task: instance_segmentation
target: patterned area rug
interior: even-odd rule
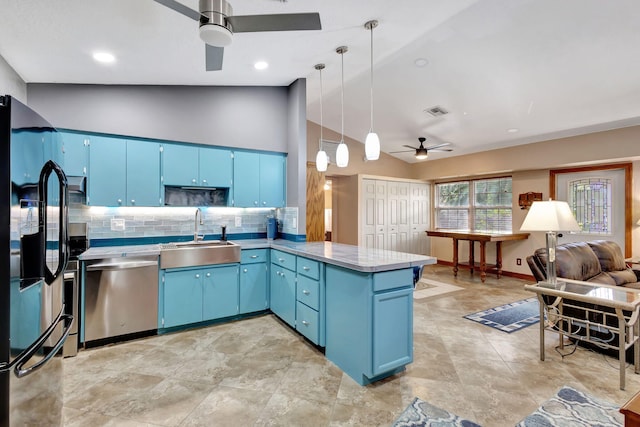
[[[415,299],[422,299],[430,297],[437,296],[464,289],[464,288],[453,285],[448,284],[425,278],[421,278],[416,284],[413,295]]]
[[[539,322],[539,304],[536,297],[526,299],[514,302],[464,316],[464,318],[475,321],[505,332],[510,333]]]
[[[459,417],[442,409],[432,405],[416,397],[414,400],[393,423],[391,427],[415,427],[419,426],[424,427],[480,427],[479,425],[471,421]]]
[[[554,397],[546,401],[534,412],[518,423],[516,427],[540,427],[569,426],[573,427],[610,426],[623,426],[623,416],[619,411],[619,406],[609,402],[601,400],[567,386],[563,386]]]

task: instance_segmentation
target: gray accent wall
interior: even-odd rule
[[[27,102],[27,85],[14,69],[9,64],[1,55],[0,58],[0,95],[10,95],[26,104]]]
[[[289,120],[287,132],[287,150],[288,154],[287,165],[287,206],[298,206],[298,221],[296,234],[306,234],[306,174],[307,152],[306,93],[306,79],[298,79],[289,86],[288,99],[288,116]]]
[[[204,144],[283,152],[287,152],[288,96],[288,87],[143,86],[63,84],[27,84],[29,105],[49,120],[55,127],[95,132]]]

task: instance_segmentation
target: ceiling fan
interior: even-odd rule
[[[199,11],[194,10],[174,0],[153,0],[158,3],[199,22],[199,31],[200,37],[205,43],[206,71],[213,71],[222,70],[224,47],[231,44],[233,33],[246,32],[283,31],[322,30],[319,13],[272,14],[264,15],[252,15],[234,16],[232,6],[225,0],[199,0]]]
[[[447,142],[428,147],[424,147],[425,137],[419,137],[418,140],[420,143],[420,147],[415,147],[408,145],[402,145],[415,151],[415,155],[416,159],[421,160],[427,159],[428,155],[428,151],[445,152],[449,152],[454,150],[448,148],[442,148],[451,144]],[[402,151],[398,151],[390,152],[390,154],[397,153],[408,152],[412,150],[404,150]]]

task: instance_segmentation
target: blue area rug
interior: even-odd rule
[[[608,426],[615,427],[623,425],[623,416],[619,411],[619,406],[609,402],[601,400],[565,385],[555,396],[542,404],[538,409],[518,423],[515,427],[545,427],[566,426],[577,427]]]
[[[460,417],[442,409],[432,405],[416,397],[414,400],[393,423],[392,427],[475,427],[481,427],[480,425]]]
[[[464,316],[464,318],[475,321],[505,332],[510,333],[539,322],[539,303],[536,297],[525,299]]]

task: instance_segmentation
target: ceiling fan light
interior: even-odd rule
[[[214,24],[202,24],[199,28],[199,34],[202,41],[211,46],[220,47],[225,47],[230,45],[232,41],[232,34],[230,30],[222,26]]]
[[[365,155],[367,160],[371,161],[379,159],[380,151],[380,143],[378,135],[375,132],[371,131],[367,134],[365,141]]]
[[[341,141],[337,148],[336,153],[336,165],[339,167],[345,167],[348,165],[349,159],[349,153],[347,145],[342,141]]]
[[[328,158],[326,152],[323,150],[319,150],[316,156],[316,167],[317,171],[321,172],[325,172],[327,170],[328,164]]]
[[[424,160],[428,158],[428,153],[426,149],[417,149],[416,152],[415,158],[418,160]]]

